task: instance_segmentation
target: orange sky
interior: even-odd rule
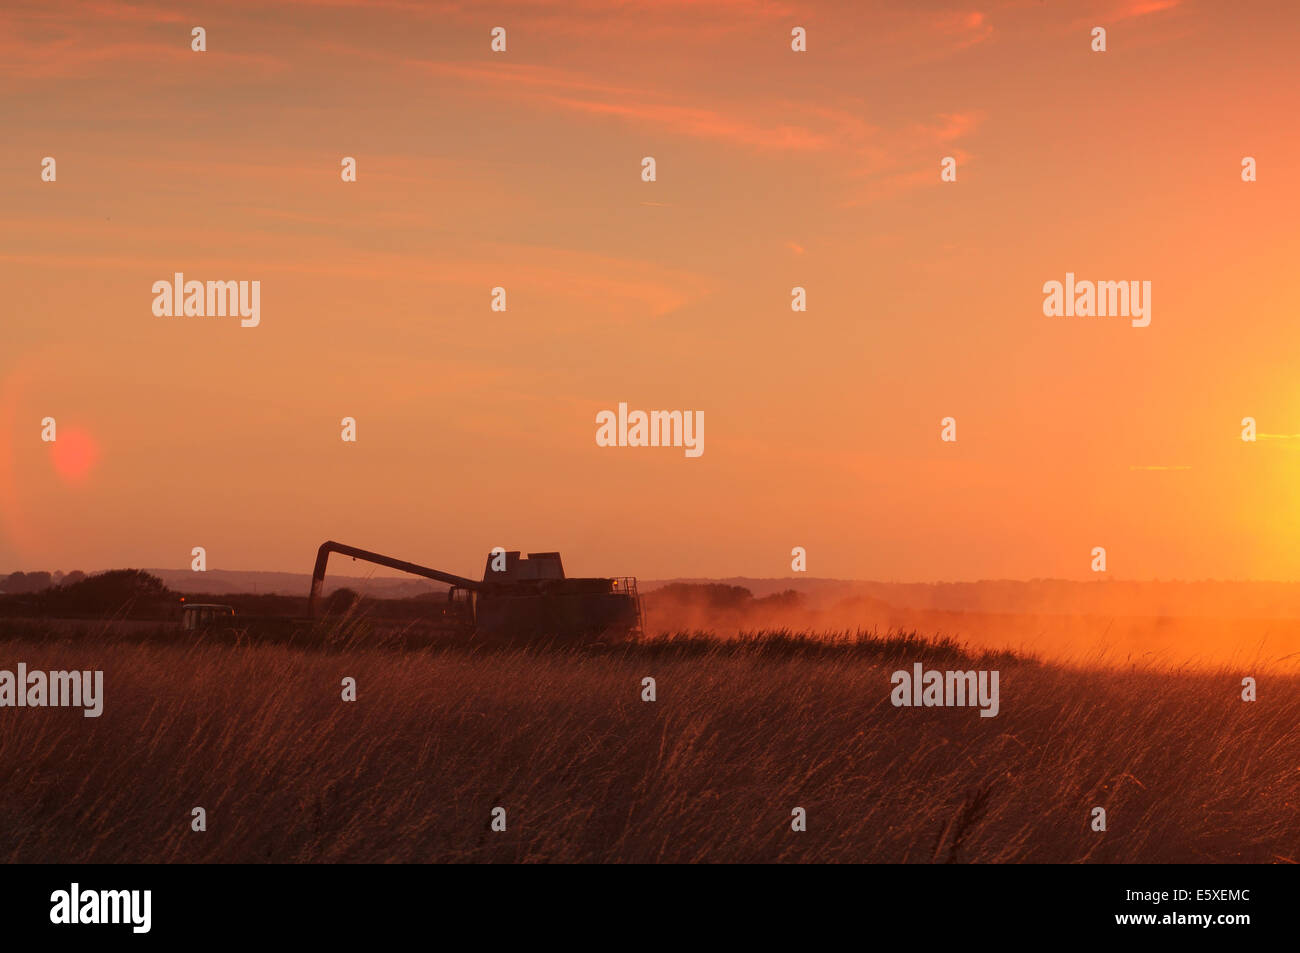
[[[490,547],[562,551],[572,574],[786,576],[793,545],[807,546],[809,575],[891,579],[1088,578],[1091,547],[1106,546],[1111,574],[1123,578],[1300,578],[1300,436],[1241,442],[1241,417],[1256,416],[1261,434],[1300,435],[1298,216],[1300,209],[1300,19],[1293,4],[1110,0],[1094,3],[544,2],[223,2],[206,4],[8,3],[0,14],[0,288],[0,570],[188,565],[192,546],[206,546],[210,568],[307,570],[326,537],[473,574]],[[245,330],[236,319],[154,317],[151,284],[178,271],[198,280],[261,280],[261,326]],[[704,410],[706,450],[598,448],[594,415],[623,401],[634,408]],[[1085,279],[1152,281],[1152,320],[1044,317],[1042,285],[1070,271]],[[40,442],[42,417],[56,417],[62,446]],[[939,182],[942,156],[958,157],[958,182]],[[808,53],[790,52],[791,27],[807,27]],[[1258,158],[1259,182],[1240,181],[1243,155]],[[792,286],[808,288],[808,313],[790,311]],[[359,182],[340,181],[341,157],[356,156]],[[942,417],[957,418],[957,444],[939,442]],[[508,52],[489,51],[491,27],[507,28]],[[1090,51],[1091,27],[1108,28],[1108,52]],[[495,285],[508,289],[508,313],[488,310]],[[344,415],[358,419],[358,443],[339,440]],[[206,28],[208,52],[190,51],[190,27]],[[56,157],[58,181],[40,181],[41,157]],[[640,181],[644,155],[657,158],[658,182]]]

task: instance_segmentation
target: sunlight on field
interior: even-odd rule
[[[1275,670],[1300,672],[1300,618],[1279,616],[1290,606],[1254,607],[1253,615],[1232,604],[1219,604],[1205,587],[1195,592],[1201,598],[1193,605],[1119,599],[1097,600],[1084,611],[1070,611],[1071,605],[1030,604],[1011,598],[990,598],[1005,610],[909,608],[862,596],[820,606],[792,593],[753,600],[742,598],[733,606],[720,605],[718,595],[706,586],[651,591],[646,597],[649,631],[706,630],[725,638],[743,631],[779,627],[818,632],[838,630],[910,631],[951,638],[982,650],[1010,650],[1077,667],[1130,668],[1135,665],[1201,670],[1266,666]],[[1269,607],[1280,615],[1266,614]]]

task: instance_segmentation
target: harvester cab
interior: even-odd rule
[[[564,573],[559,552],[530,553],[523,559],[519,551],[508,551],[497,549],[488,554],[483,577],[484,584],[510,584],[541,579],[564,579]]]

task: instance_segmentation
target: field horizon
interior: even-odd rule
[[[804,632],[909,631],[955,639],[987,651],[1010,651],[1083,667],[1125,666],[1135,661],[1204,670],[1265,666],[1300,671],[1300,584],[1249,582],[991,580],[975,583],[889,583],[797,577],[760,580],[733,577],[727,580],[646,581],[641,586],[646,634],[705,631],[726,639],[752,631],[779,629]],[[41,600],[35,592],[4,594],[4,583],[14,584],[15,576],[0,577],[0,617],[174,618],[185,600],[234,604],[238,618],[305,617],[310,576],[233,571],[109,570],[88,578],[145,572],[163,588],[148,598],[154,609],[140,612],[139,594],[105,592],[76,612],[60,612],[58,600]],[[370,616],[415,620],[430,613],[446,593],[446,586],[415,577],[353,576],[328,574],[323,592],[329,599],[360,599]],[[48,596],[67,592],[67,585],[40,573]]]

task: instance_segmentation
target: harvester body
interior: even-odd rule
[[[478,631],[487,634],[516,634],[526,637],[541,637],[552,634],[582,638],[596,638],[615,632],[624,633],[641,629],[641,612],[635,579],[630,577],[592,578],[565,578],[559,553],[530,553],[524,558],[518,550],[489,554],[482,587],[477,596],[476,617]]]
[[[530,553],[525,557],[518,551],[495,550],[488,555],[482,582],[331,541],[319,548],[309,600],[309,615],[314,615],[330,553],[338,553],[449,584],[448,599],[437,615],[451,630],[489,638],[544,639],[583,641],[622,639],[642,631],[642,609],[634,577],[565,578],[560,553]]]

